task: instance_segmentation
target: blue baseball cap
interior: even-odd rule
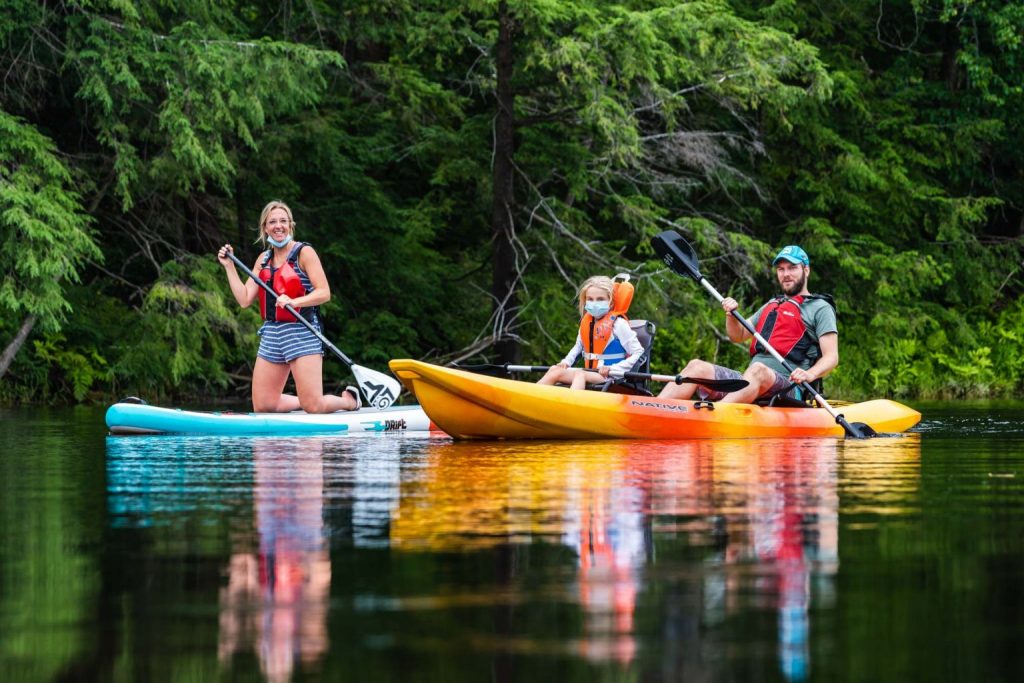
[[[800,246],[794,245],[788,245],[779,252],[771,264],[774,266],[781,260],[786,260],[793,264],[809,266],[809,258],[806,252]]]

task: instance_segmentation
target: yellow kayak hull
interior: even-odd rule
[[[488,376],[406,359],[391,360],[390,370],[412,391],[431,420],[452,437],[462,439],[672,439],[717,438],[842,437],[845,431],[824,408],[767,408],[754,405],[717,403],[700,407],[693,401],[664,399],[568,389]],[[874,400],[843,405],[839,410],[849,422],[865,423],[878,432],[903,432],[917,424],[921,416],[917,411],[891,400]]]

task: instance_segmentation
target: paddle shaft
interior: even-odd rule
[[[625,372],[623,378],[633,380],[651,380],[659,382],[681,384],[685,383],[696,384],[715,390],[729,393],[746,388],[750,384],[744,379],[715,379],[693,378],[677,375],[673,376],[669,375],[629,372]]]
[[[291,304],[285,304],[284,308],[309,330],[329,349],[336,355],[350,368],[355,365],[351,359],[333,344],[311,323],[304,317]],[[234,255],[233,251],[227,251],[228,257],[273,298],[276,303],[278,294],[268,285],[253,271]]]
[[[690,378],[679,375],[676,376],[633,372],[627,372],[623,374],[623,378],[636,381],[651,380],[666,383],[673,383],[677,384],[690,383],[698,384],[708,388],[728,393],[745,388],[749,384],[746,380],[738,379],[726,379],[722,380],[712,379]],[[481,365],[455,366],[460,369],[467,370],[483,370],[498,369],[510,372],[547,372],[551,366],[520,365],[508,364],[479,364]]]

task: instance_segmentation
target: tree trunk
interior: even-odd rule
[[[28,337],[37,321],[37,315],[31,314],[26,317],[14,338],[8,345],[0,357],[0,379],[4,376],[16,355]]]
[[[494,136],[492,235],[494,250],[492,292],[494,299],[496,321],[495,330],[503,337],[517,307],[518,299],[516,289],[517,272],[512,241],[514,230],[513,214],[514,206],[513,160],[514,150],[514,96],[512,88],[513,60],[512,42],[513,22],[507,3],[503,0],[499,5],[499,35],[496,47],[497,103]],[[495,347],[500,363],[518,363],[520,349],[517,340],[509,338],[497,340]]]
[[[957,93],[960,89],[960,69],[957,63],[957,56],[960,46],[960,36],[958,27],[951,23],[947,23],[944,29],[943,43],[944,41],[941,65],[942,77],[951,93]]]

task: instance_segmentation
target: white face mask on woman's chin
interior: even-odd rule
[[[268,235],[267,238],[267,242],[276,248],[280,248],[284,247],[290,243],[293,239],[291,235],[286,236],[284,239],[279,241],[274,239]]]

